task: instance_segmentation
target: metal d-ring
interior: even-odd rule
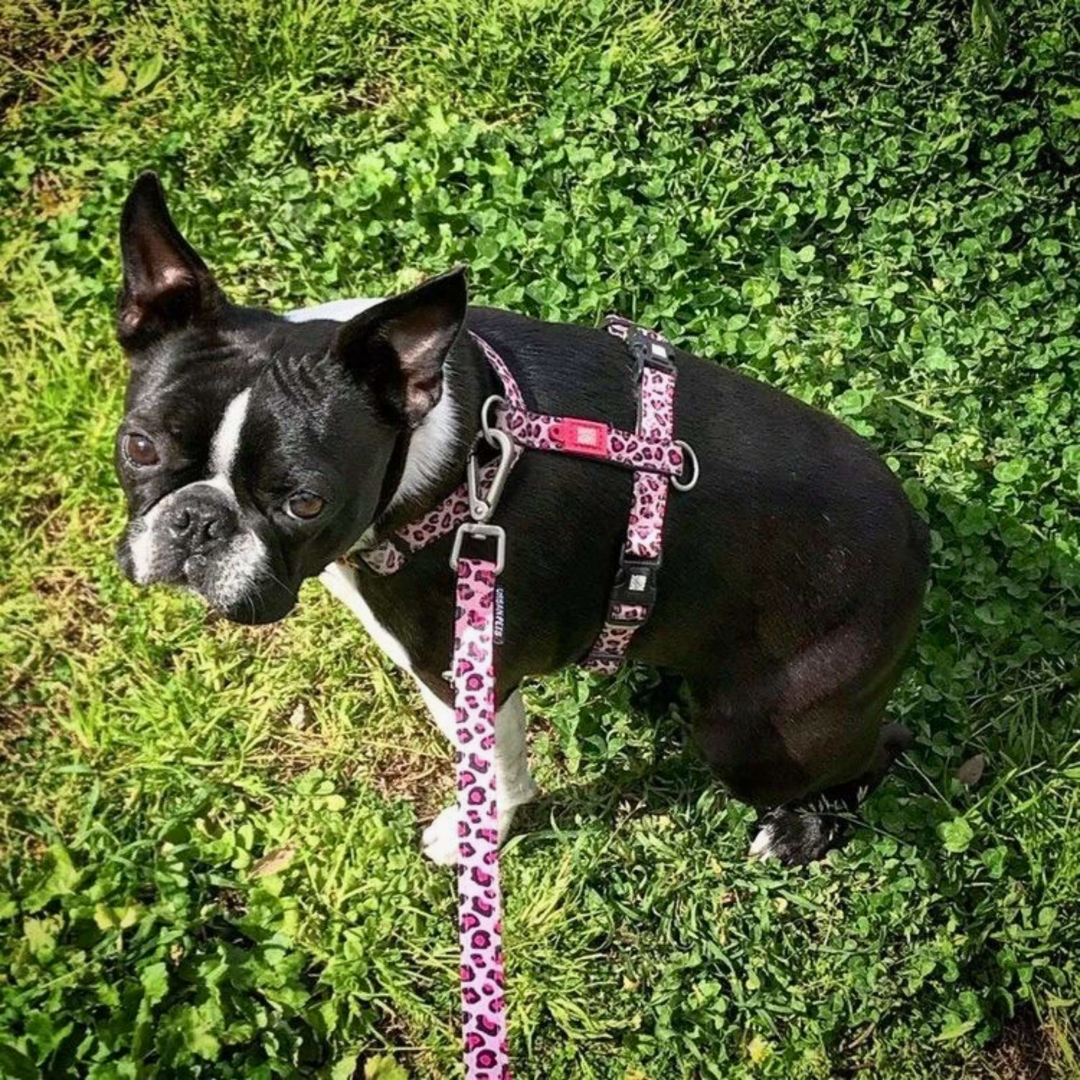
[[[493,449],[501,449],[495,438],[496,426],[489,421],[489,412],[493,406],[505,406],[505,399],[499,395],[491,395],[484,402],[481,409],[481,427],[484,438]]]
[[[669,481],[678,491],[685,492],[692,490],[697,484],[700,474],[699,463],[695,453],[687,442],[680,440],[675,440],[673,444],[683,449],[684,459],[683,473],[685,471],[687,459],[692,463],[693,471],[690,480],[684,481],[679,477],[672,476]]]
[[[477,460],[475,445],[470,453],[467,466],[467,486],[470,514],[475,522],[484,523],[489,520],[498,503],[507,479],[514,462],[514,442],[507,433],[497,428],[491,428],[489,441],[499,452],[498,464],[494,475],[486,492],[481,497],[479,489],[480,466]]]

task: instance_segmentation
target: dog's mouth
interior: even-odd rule
[[[195,592],[212,608],[230,621],[245,625],[263,625],[279,621],[287,615],[296,604],[297,594],[275,575],[268,566],[261,567],[253,578],[239,590],[234,586],[229,572],[222,572],[214,560],[201,555],[191,555],[184,562],[185,585]]]
[[[132,528],[117,545],[117,560],[125,576],[135,584],[143,586],[158,585],[189,591],[197,595],[212,609],[230,621],[246,625],[260,625],[278,621],[286,616],[297,603],[297,591],[286,584],[270,567],[269,561],[256,538],[239,535],[223,550],[214,554],[190,553],[168,545],[156,545],[150,558],[139,559],[133,549],[141,533]]]

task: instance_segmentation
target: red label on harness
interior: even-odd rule
[[[607,424],[577,419],[561,419],[550,427],[550,434],[559,446],[569,452],[598,457],[607,457],[608,453],[609,428]]]

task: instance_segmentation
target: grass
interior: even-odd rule
[[[1078,14],[1070,0],[999,4],[901,0],[699,4],[434,0],[164,0],[24,6],[3,0],[0,70],[0,376],[3,400],[0,609],[0,1076],[436,1078],[457,1075],[453,880],[420,860],[417,828],[449,798],[450,760],[409,685],[314,585],[285,624],[249,631],[213,619],[190,598],[129,588],[111,559],[123,512],[109,460],[125,374],[111,335],[118,207],[139,169],[162,171],[177,218],[235,298],[281,309],[344,295],[384,294],[460,260],[471,264],[474,299],[558,320],[591,322],[613,309],[660,327],[676,341],[833,411],[876,443],[933,529],[933,579],[919,646],[889,713],[917,731],[916,746],[870,804],[850,846],[799,872],[746,861],[748,811],[713,787],[685,743],[684,719],[640,670],[602,681],[572,671],[529,687],[533,758],[545,795],[508,846],[505,863],[513,1051],[517,1077],[665,1080],[670,1077],[1064,1077],[1080,1075],[1080,579],[1079,86]],[[980,753],[986,770],[970,785],[956,771]]]

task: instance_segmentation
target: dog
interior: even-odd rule
[[[468,306],[465,271],[455,268],[389,300],[336,303],[287,316],[232,304],[170,217],[160,182],[151,172],[138,178],[123,208],[120,232],[123,273],[116,332],[131,369],[114,459],[130,517],[117,549],[120,566],[133,583],[186,586],[229,619],[250,625],[280,620],[294,607],[302,581],[316,576],[359,617],[374,640],[413,677],[440,730],[453,739],[452,691],[444,675],[452,647],[453,596],[449,535],[413,555],[399,573],[380,577],[344,558],[429,511],[462,482],[484,400],[500,389],[472,334],[479,335],[500,354],[536,410],[598,419],[632,430],[637,406],[633,366],[624,344],[602,330],[539,321],[501,310]],[[917,630],[928,569],[928,533],[896,479],[868,444],[836,420],[767,385],[676,349],[675,427],[701,463],[695,490],[670,498],[653,613],[632,641],[628,658],[679,674],[685,680],[695,739],[711,769],[733,796],[760,809],[751,854],[795,865],[820,858],[843,838],[836,807],[852,808],[878,784],[911,735],[882,717]],[[537,794],[528,766],[520,682],[580,661],[600,629],[623,542],[631,496],[632,473],[578,457],[526,452],[510,478],[496,516],[506,533],[505,628],[498,664],[496,734],[500,838],[505,838],[516,809]],[[455,812],[451,807],[423,832],[424,853],[441,864],[457,858]]]

